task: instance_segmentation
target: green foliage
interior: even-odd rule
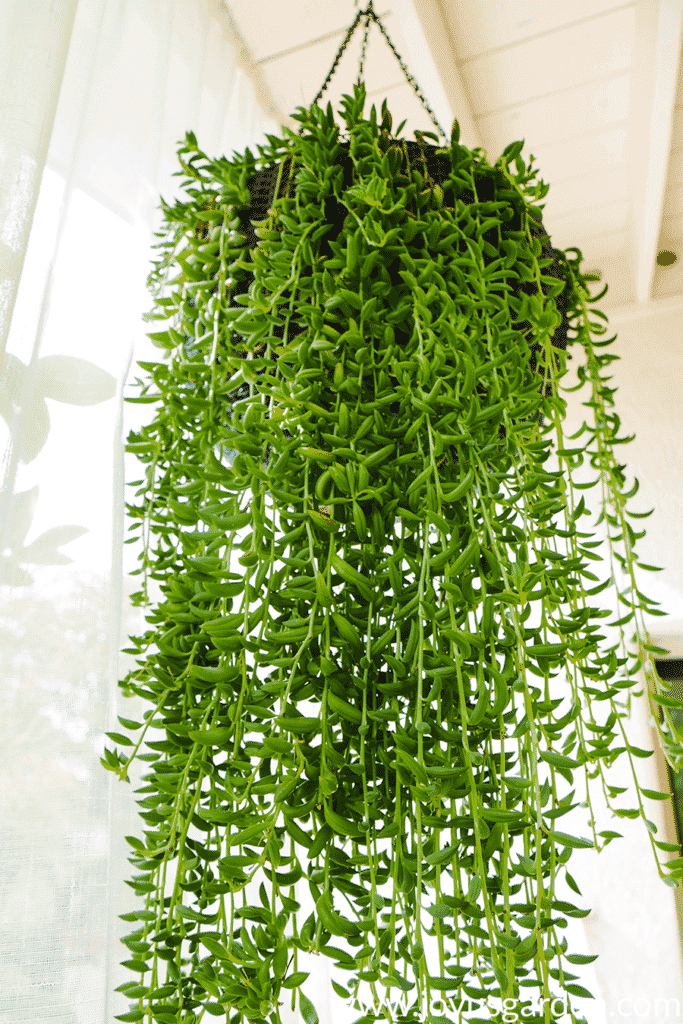
[[[139,799],[146,838],[131,837],[134,890],[146,907],[123,916],[137,926],[128,939],[133,1020],[196,1022],[205,1012],[237,1021],[279,1022],[278,1006],[304,982],[297,951],[329,955],[363,1021],[440,1019],[460,998],[504,997],[528,1007],[534,986],[543,999],[584,993],[566,966],[589,959],[567,954],[566,917],[588,913],[554,894],[574,849],[604,845],[618,833],[577,837],[558,830],[574,803],[574,777],[609,787],[603,772],[622,753],[643,755],[624,740],[624,701],[644,664],[654,692],[664,689],[652,671],[642,613],[654,604],[635,587],[635,533],[627,519],[624,467],[614,457],[620,423],[602,372],[614,358],[605,346],[580,261],[550,249],[535,205],[547,192],[512,144],[494,165],[459,144],[457,127],[443,150],[451,169],[440,184],[431,177],[425,147],[391,138],[388,110],[363,120],[364,87],[342,102],[350,149],[346,165],[331,108],[298,110],[302,131],[230,159],[207,159],[190,133],[179,153],[186,199],[163,207],[166,222],[150,284],[156,300],[152,337],[164,357],[144,364],[138,401],[157,403],[156,417],[128,442],[146,469],[130,517],[144,539],[138,603],[147,604],[147,578],[159,581],[164,599],[149,609],[147,634],[132,639],[139,666],[121,685],[151,702],[144,724],[119,720],[135,733],[133,752],[108,750],[102,764],[124,778],[134,756],[150,764]],[[565,352],[552,341],[563,322],[570,324],[569,345],[587,358],[578,375],[591,386],[586,443],[563,437]],[[606,647],[598,630],[608,612],[590,600],[615,582],[617,561],[628,576],[619,644]],[[587,506],[579,491],[600,484],[611,561],[603,582],[592,533],[578,529]],[[253,236],[249,184],[259,167],[278,168],[276,198]],[[680,758],[679,739],[667,716],[673,697],[663,701],[662,739],[672,760]],[[294,885],[306,881],[316,910],[302,922]],[[598,476],[589,484],[573,481],[587,455]],[[635,623],[636,654],[628,654],[623,627]],[[438,963],[426,961],[425,934],[437,940]],[[246,885],[260,883],[258,904],[246,905]],[[315,1007],[301,994],[302,1017],[316,1022]],[[560,469],[545,468],[554,451]]]

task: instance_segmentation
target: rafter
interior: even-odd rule
[[[641,305],[650,302],[669,164],[673,117],[679,70],[683,24],[683,6],[679,0],[641,0],[637,9],[635,39],[637,62],[634,72],[634,86],[632,186],[633,205],[632,218],[632,236],[635,295],[636,304]]]

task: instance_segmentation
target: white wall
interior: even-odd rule
[[[673,310],[670,302],[659,312],[655,303],[645,314],[613,312],[606,338],[619,333],[609,350],[621,358],[612,364],[615,410],[622,420],[622,436],[636,434],[635,441],[617,448],[620,463],[626,463],[627,488],[636,476],[641,489],[626,507],[638,513],[656,509],[646,520],[630,520],[634,530],[646,528],[647,534],[635,546],[642,562],[664,567],[662,573],[640,572],[638,589],[661,604],[668,617],[646,616],[647,629],[656,637],[683,637],[683,343],[683,306]],[[594,908],[583,922],[588,950],[601,954],[594,966],[598,987],[596,1003],[581,1002],[589,1024],[629,1020],[653,1024],[683,1019],[683,972],[675,893],[659,879],[644,822],[612,817],[600,800],[594,809],[601,828],[623,833],[600,853],[577,851],[571,861],[571,871],[583,893],[582,905]],[[655,742],[645,698],[634,700],[628,738],[636,745],[650,750]],[[639,781],[645,788],[667,789],[663,757],[636,760]],[[581,404],[589,398],[586,388],[563,396],[567,402],[566,435],[576,432],[592,412]],[[658,828],[657,838],[675,842],[669,805],[646,800],[646,809]],[[563,819],[562,830],[587,836],[587,809],[579,808]],[[624,755],[610,774],[615,785],[629,785],[629,766]],[[575,350],[565,385],[574,386],[581,353]],[[597,499],[597,488],[584,492],[587,504]],[[619,806],[634,807],[634,800],[625,793]],[[595,517],[581,519],[583,529],[590,529]],[[675,855],[659,854],[664,861]]]

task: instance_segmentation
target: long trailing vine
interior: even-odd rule
[[[142,538],[140,605],[148,605],[147,580],[157,580],[164,598],[149,609],[147,633],[131,639],[138,663],[121,687],[151,703],[142,723],[123,718],[102,763],[125,780],[134,757],[149,765],[138,797],[145,838],[128,837],[141,908],[121,916],[136,927],[125,940],[138,979],[121,987],[133,1002],[123,1021],[193,1022],[224,1015],[226,1021],[278,1024],[283,1000],[297,997],[306,1024],[317,1021],[297,959],[300,950],[325,955],[335,963],[334,990],[359,1010],[358,1023],[471,1020],[472,1001],[509,1000],[527,1020],[550,1024],[558,1001],[576,1021],[572,998],[586,995],[573,968],[589,959],[570,952],[562,929],[587,911],[561,898],[573,850],[607,845],[618,833],[593,829],[589,839],[560,831],[579,783],[600,785],[615,815],[645,818],[661,877],[675,886],[683,869],[659,856],[680,849],[657,839],[643,800],[666,797],[633,784],[637,807],[622,807],[607,772],[618,756],[645,757],[624,732],[628,698],[644,668],[666,756],[677,769],[683,749],[668,708],[680,706],[654,672],[643,614],[664,614],[639,590],[636,519],[616,445],[624,443],[605,371],[615,358],[595,307],[578,250],[551,250],[536,204],[549,191],[512,143],[494,165],[460,144],[458,123],[443,148],[402,140],[386,107],[364,119],[365,88],[360,82],[341,103],[348,139],[342,140],[330,106],[297,111],[302,130],[230,159],[209,159],[189,132],[179,152],[185,198],[168,205],[150,282],[159,329],[149,335],[166,357],[139,364],[147,375],[134,402],[156,403],[156,416],[128,441],[145,470],[130,512],[134,542]],[[563,324],[570,348],[586,357],[578,372],[592,423],[565,439]],[[607,578],[600,580],[602,538],[580,527],[593,486],[607,533]],[[611,588],[624,611],[605,624],[620,633],[615,645],[598,631],[612,612],[594,599]],[[268,167],[272,201],[259,220],[253,181]],[[296,884],[309,886],[316,910],[301,921]],[[585,457],[597,474],[591,482],[577,482]]]

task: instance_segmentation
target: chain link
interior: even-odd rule
[[[342,43],[335,57],[331,68],[321,88],[315,97],[311,106],[318,103],[337,69],[339,62],[359,23],[365,18],[365,30],[359,67],[358,84],[362,82],[366,54],[370,22],[374,21],[377,25],[398,62],[409,84],[428,113],[433,123],[443,137],[447,140],[447,136],[421,91],[416,81],[409,72],[405,63],[397,51],[388,34],[380,18],[375,12],[373,6],[373,0],[369,0],[367,8],[363,10],[359,10]],[[298,134],[303,135],[303,124]]]
[[[372,9],[372,0],[369,1],[368,10],[384,37],[388,45],[396,58],[407,80],[413,89],[418,98],[430,116],[432,122],[438,130],[441,135],[447,140],[446,134],[421,91],[416,81],[408,71],[406,64],[400,56],[393,44],[381,20]]]
[[[359,65],[359,72],[357,81],[359,86],[360,86],[362,79],[364,66],[366,55],[370,23],[370,18],[366,15],[365,24],[365,28]]]
[[[358,11],[353,23],[348,30],[342,43],[335,57],[331,68],[321,88],[315,97],[311,105],[312,106],[317,104],[335,73],[340,60],[357,26],[366,12],[362,11]],[[304,127],[303,124],[298,133],[301,137]]]

